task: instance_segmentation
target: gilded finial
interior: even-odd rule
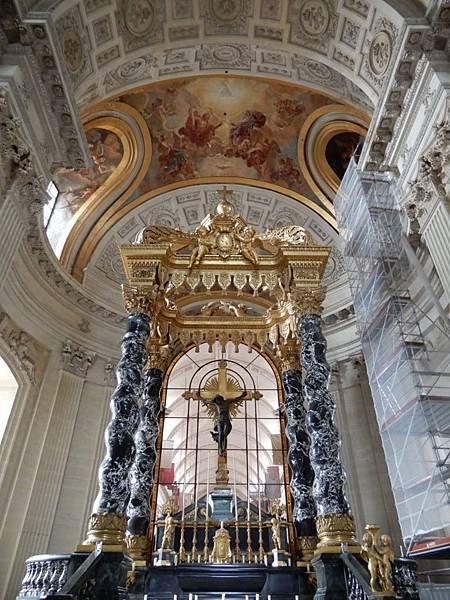
[[[216,209],[217,214],[221,216],[230,216],[234,214],[234,208],[232,204],[228,201],[228,196],[232,196],[233,191],[228,189],[225,185],[224,187],[216,192],[222,196],[222,197]]]

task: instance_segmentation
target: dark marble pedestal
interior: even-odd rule
[[[305,569],[288,567],[272,568],[261,565],[234,564],[226,565],[200,564],[196,565],[179,565],[175,567],[149,567],[147,575],[145,589],[148,600],[155,600],[163,598],[172,598],[176,595],[178,600],[193,598],[197,595],[199,600],[204,598],[221,600],[223,593],[228,598],[236,597],[242,600],[247,595],[254,600],[257,594],[264,600],[270,595],[272,600],[283,600],[287,598],[301,600],[312,600],[314,593]]]
[[[339,554],[321,554],[314,557],[311,562],[317,575],[317,590],[313,600],[347,600],[348,596],[345,578],[345,568]]]

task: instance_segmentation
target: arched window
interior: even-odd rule
[[[12,408],[18,387],[18,384],[11,370],[5,361],[0,356],[0,443],[1,443],[8,421]]]
[[[271,514],[275,503],[284,509],[287,499],[284,418],[280,413],[280,385],[271,365],[264,355],[255,350],[249,354],[248,346],[240,345],[237,352],[228,344],[226,353],[222,353],[218,342],[209,353],[207,344],[201,345],[198,352],[190,350],[177,361],[168,379],[163,412],[161,444],[156,505],[156,538],[154,548],[160,548],[165,505],[172,501],[176,520],[186,524],[185,530],[175,532],[175,548],[179,550],[180,536],[184,536],[185,551],[192,554],[192,544],[198,553],[190,559],[198,563],[206,551],[204,527],[206,514],[212,523],[224,521],[233,533],[232,540],[233,560],[241,560],[241,555],[251,547],[252,557],[269,544]],[[246,399],[229,408],[232,427],[226,442],[226,458],[221,458],[215,428],[214,410],[209,409],[202,397],[214,398],[220,388],[220,368],[224,369],[222,384],[227,381],[226,388],[237,395],[247,389]],[[290,539],[290,518],[282,518],[283,545],[288,548]],[[251,542],[247,539],[250,533],[246,530],[250,514],[251,524]],[[211,530],[208,537],[210,550],[213,542]],[[240,548],[236,551],[236,539],[238,535]],[[239,532],[236,526],[236,517],[239,523]]]

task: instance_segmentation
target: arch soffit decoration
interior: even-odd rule
[[[135,120],[134,130],[138,132],[143,144],[142,151],[143,160],[141,165],[137,165],[140,154],[136,144],[127,140],[129,152],[113,174],[89,199],[89,206],[86,211],[83,206],[77,214],[78,219],[68,236],[61,257],[62,264],[71,270],[76,279],[81,281],[92,254],[102,238],[125,214],[141,204],[166,192],[199,183],[204,184],[213,183],[246,184],[284,194],[309,207],[328,223],[335,227],[333,206],[329,199],[320,189],[310,175],[305,161],[301,162],[303,154],[304,137],[300,134],[298,153],[299,164],[305,171],[302,175],[310,186],[313,192],[321,199],[325,209],[306,197],[286,187],[267,182],[240,177],[202,177],[153,187],[150,191],[137,197],[132,197],[145,175],[151,162],[152,150],[149,130],[141,114],[131,106],[122,102],[110,101],[94,106],[83,114],[88,129],[95,126],[95,117],[102,118],[102,126],[108,128],[108,118],[111,118],[111,129],[118,128],[114,119],[120,119],[121,111],[128,120]],[[365,112],[339,103],[325,106],[320,114],[332,114],[334,110],[349,123],[353,121],[365,123],[369,120]],[[117,190],[117,181],[123,173],[127,174],[126,185],[122,187],[120,194]],[[134,92],[148,89],[152,86],[139,86]],[[292,86],[301,93],[307,91],[304,87]],[[239,80],[252,81],[247,77],[238,77]],[[129,174],[134,168],[134,179]],[[307,122],[314,122],[309,116]]]
[[[339,187],[340,181],[326,159],[326,149],[329,142],[333,137],[341,133],[354,132],[365,138],[371,119],[361,111],[350,108],[343,111],[342,105],[336,104],[330,106],[322,107],[310,114],[303,125],[298,138],[298,158],[302,173],[314,193],[325,203],[329,204]]]
[[[97,221],[105,210],[112,205],[121,206],[137,187],[147,171],[152,157],[152,145],[149,131],[143,118],[138,111],[127,105],[117,102],[109,101],[84,111],[82,115],[85,131],[88,132],[93,129],[102,129],[116,134],[122,144],[123,150],[123,156],[119,164],[105,182],[89,196],[88,201],[82,204],[73,217],[73,225],[68,235],[61,254],[60,261],[67,268],[71,268],[71,263],[89,230]]]
[[[188,73],[238,71],[321,86],[326,91],[345,92],[344,99],[368,107],[367,101],[376,103],[388,65],[405,18],[423,19],[426,8],[417,2],[383,1],[376,3],[348,0],[313,0],[307,3],[236,0],[225,7],[218,7],[210,0],[200,3],[184,0],[169,4],[163,0],[147,0],[148,11],[142,15],[142,8],[137,0],[115,0],[100,5],[92,0],[79,4],[65,0],[52,4],[52,16],[79,104],[85,105],[141,83]],[[320,18],[313,19],[307,5],[314,5]]]

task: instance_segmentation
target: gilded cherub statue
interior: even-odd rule
[[[394,595],[394,591],[392,583],[392,563],[395,557],[392,549],[392,545],[390,536],[385,534],[380,537],[380,544],[375,543],[379,527],[372,525],[366,525],[366,533],[362,536],[361,555],[367,561],[371,587],[374,592],[382,592],[388,595]]]

